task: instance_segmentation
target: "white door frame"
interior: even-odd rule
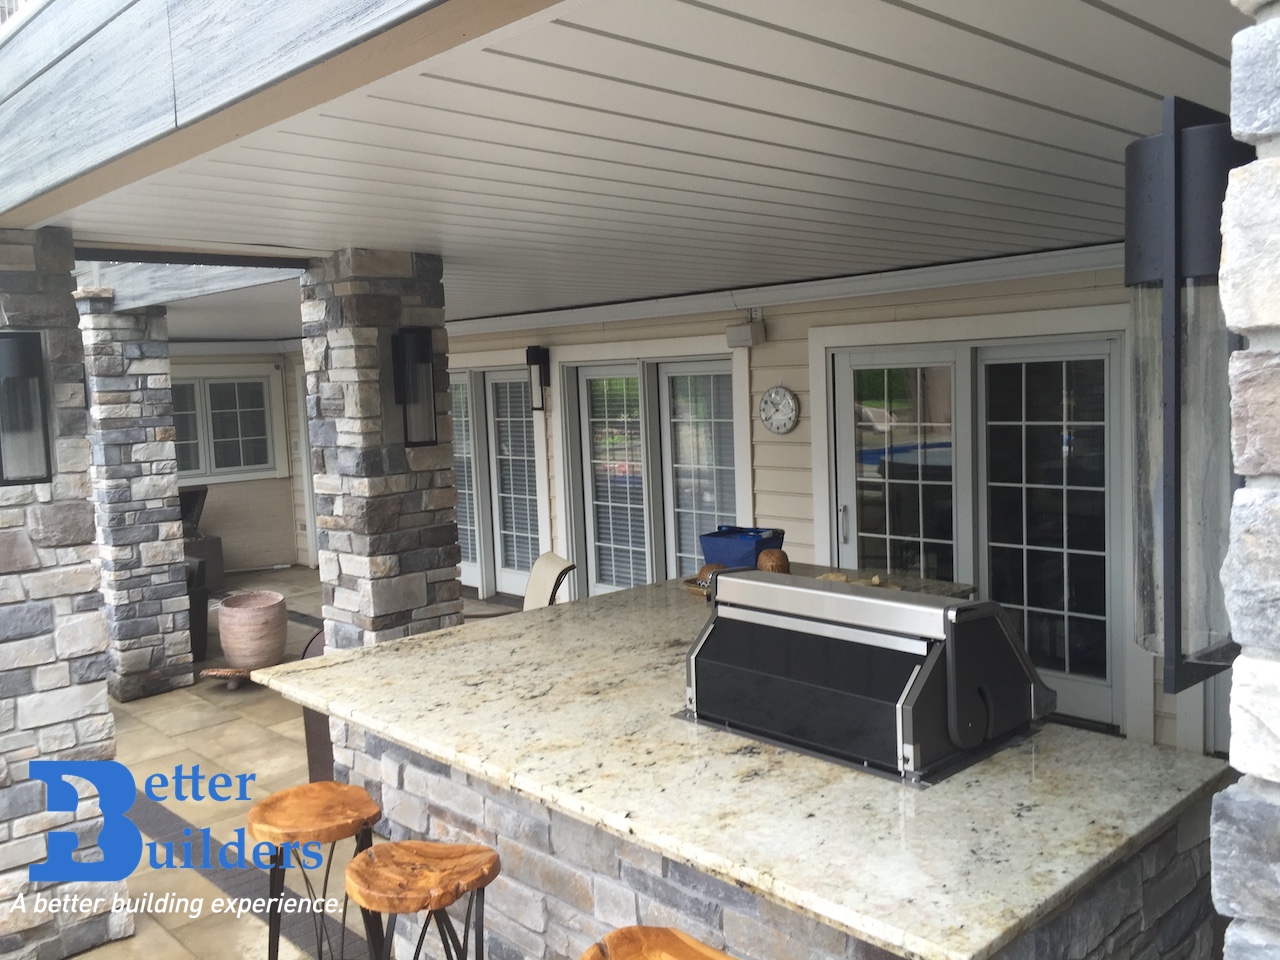
[[[970,462],[975,455],[971,417],[957,415],[958,411],[966,409],[973,389],[971,352],[967,347],[951,345],[921,345],[901,347],[876,346],[858,350],[841,349],[832,351],[833,404],[843,396],[852,399],[854,370],[865,369],[947,366],[952,370],[951,416],[952,420],[953,559],[955,582],[975,583],[976,538],[967,532],[975,529],[973,471],[957,469],[959,464]],[[838,463],[833,463],[835,470],[833,514],[836,526],[832,540],[833,564],[854,569],[857,565],[855,501],[855,479],[850,470],[838,470]],[[834,416],[835,451],[851,454],[856,449],[854,418]]]
[[[473,428],[473,450],[484,450],[486,463],[477,465],[477,506],[490,503],[487,424],[487,389],[484,385],[484,372],[528,372],[524,348],[465,352],[454,352],[449,355],[450,375],[467,375],[469,379]],[[539,533],[539,553],[552,550],[549,444],[547,434],[547,411],[532,411]],[[485,524],[478,519],[478,555],[483,558],[487,556],[491,565],[496,555],[492,543],[492,522]],[[479,597],[491,596],[497,589],[496,572],[487,571],[485,564],[480,564],[477,590]],[[477,422],[482,425],[479,436],[474,432]],[[479,488],[481,476],[486,487],[482,492]]]
[[[501,512],[498,470],[496,413],[490,391],[496,383],[523,383],[529,385],[528,366],[517,370],[487,370],[482,373],[486,436],[485,455],[489,489],[488,509],[491,546],[489,553],[493,569],[494,583],[498,592],[513,595],[523,595],[526,589],[529,571],[503,567],[498,532]],[[534,557],[541,552],[541,538],[542,518],[546,508],[543,504],[537,478],[545,473],[545,458],[538,457],[539,420],[534,410],[529,419],[534,448],[533,453],[533,467],[535,475],[535,507],[538,511],[539,533],[539,548]]]
[[[723,334],[686,337],[557,346],[550,347],[553,373],[549,407],[556,412],[551,440],[553,463],[564,466],[556,470],[554,536],[566,556],[577,564],[578,570],[569,579],[569,597],[585,596],[587,559],[583,552],[587,547],[585,539],[580,441],[582,433],[577,401],[579,389],[578,366],[616,363],[619,356],[650,362],[683,361],[702,358],[721,359],[731,356],[736,420],[734,435],[736,496],[739,525],[753,525],[751,424],[755,413],[743,414],[751,401],[748,347],[729,349]]]
[[[670,379],[677,376],[729,375],[732,379],[734,372],[732,361],[727,358],[668,362],[652,365],[656,368],[658,400],[658,428],[661,440],[661,479],[666,494],[658,500],[657,507],[662,516],[665,535],[665,575],[669,578],[677,577],[679,571],[678,542],[676,527],[676,498],[671,424],[672,418]],[[735,438],[735,515],[741,500],[738,484],[740,478],[736,459],[737,443]],[[734,417],[733,428],[743,418],[740,413]],[[740,409],[735,403],[732,408],[735,412]]]
[[[1124,712],[1124,645],[1133,643],[1133,626],[1136,614],[1125,586],[1130,554],[1124,553],[1122,500],[1131,487],[1132,472],[1124,457],[1122,420],[1128,407],[1123,392],[1126,381],[1121,370],[1122,345],[1119,333],[1095,338],[1063,337],[1025,338],[1013,343],[977,346],[975,350],[975,396],[974,419],[979,432],[975,452],[978,511],[974,529],[978,547],[979,587],[988,580],[988,553],[981,549],[987,522],[985,442],[982,434],[986,419],[986,396],[981,387],[983,366],[989,362],[1023,363],[1100,357],[1105,360],[1107,401],[1105,413],[1106,478],[1106,588],[1108,682],[1042,669],[1046,683],[1059,692],[1059,712],[1117,725]]]
[[[1121,448],[1120,462],[1126,471],[1131,471],[1133,441],[1127,392],[1130,363],[1131,319],[1128,303],[1054,309],[813,328],[809,331],[808,352],[811,396],[813,505],[815,528],[815,557],[818,563],[833,563],[837,560],[834,500],[835,462],[833,352],[844,348],[936,344],[943,340],[960,341],[973,346],[1022,341],[1037,334],[1060,337],[1112,334],[1119,337],[1117,369],[1123,387],[1116,396],[1115,437]],[[1120,657],[1113,691],[1120,704],[1114,719],[1124,733],[1146,739],[1152,728],[1152,678],[1149,672],[1132,668],[1145,660],[1133,641],[1131,614],[1126,613],[1119,634]],[[1133,593],[1132,572],[1126,562],[1133,550],[1130,522],[1132,511],[1132,490],[1123,482],[1117,490],[1117,521],[1122,547],[1118,555],[1124,596]]]

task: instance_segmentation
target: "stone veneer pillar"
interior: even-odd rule
[[[1248,480],[1233,501],[1230,547],[1222,572],[1233,637],[1244,649],[1233,668],[1230,761],[1245,777],[1215,798],[1211,839],[1214,902],[1219,912],[1233,918],[1226,933],[1226,960],[1280,956],[1280,243],[1280,71],[1280,3],[1256,0],[1235,0],[1236,5],[1259,22],[1234,37],[1232,63],[1232,124],[1234,136],[1257,146],[1258,160],[1232,172],[1223,213],[1223,257],[1220,272],[1223,305],[1228,327],[1248,338],[1248,348],[1231,356],[1232,440],[1236,471]]]
[[[47,830],[72,829],[82,837],[80,847],[91,858],[102,822],[95,800],[87,795],[75,814],[45,812],[45,784],[28,779],[27,763],[34,759],[105,759],[115,755],[114,726],[107,700],[108,642],[101,606],[89,489],[82,346],[72,292],[73,243],[69,231],[49,227],[35,232],[0,230],[0,329],[40,331],[44,355],[53,467],[51,482],[0,486],[0,956],[22,960],[66,956],[133,932],[129,914],[66,914],[10,909],[17,894],[36,890],[27,879],[27,865],[45,859]],[[127,894],[124,882],[96,884],[58,884],[41,891],[53,897],[66,893],[106,899]]]
[[[441,259],[437,256],[347,248],[313,264],[302,280],[302,321],[326,641],[327,648],[356,648],[460,623],[462,614],[456,508]],[[438,444],[405,448],[399,410],[391,397],[390,338],[399,327],[432,327]]]
[[[129,701],[193,684],[183,533],[179,501],[167,326],[163,307],[115,314],[111,289],[76,290],[90,399],[91,484],[96,520],[102,593],[111,654],[110,693],[119,701]]]

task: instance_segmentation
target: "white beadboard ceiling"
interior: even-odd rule
[[[570,0],[552,18],[424,63],[76,208],[51,222],[71,227],[79,242],[209,251],[312,255],[351,245],[438,252],[444,257],[448,317],[462,319],[869,272],[1114,241],[1123,231],[1123,149],[1129,141],[1159,129],[1161,97],[1173,93],[1225,111],[1228,107],[1230,37],[1247,23],[1225,0],[750,0]]]

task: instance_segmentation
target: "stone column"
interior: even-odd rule
[[[1256,145],[1259,159],[1232,172],[1223,215],[1223,256],[1219,280],[1228,327],[1248,338],[1248,348],[1231,356],[1232,440],[1236,471],[1248,480],[1233,500],[1230,550],[1221,571],[1233,637],[1244,649],[1233,668],[1230,762],[1246,776],[1215,798],[1211,840],[1214,902],[1219,912],[1234,919],[1227,929],[1225,951],[1226,960],[1280,956],[1280,242],[1280,15],[1280,3],[1234,0],[1241,11],[1258,17],[1258,24],[1239,33],[1232,44],[1232,127],[1236,138]]]
[[[116,314],[111,289],[76,290],[90,399],[91,477],[104,605],[111,655],[110,693],[119,701],[130,701],[192,684],[193,680],[183,535],[179,504],[167,327],[163,308]]]
[[[302,280],[302,319],[326,639],[327,648],[357,648],[462,622],[457,526],[440,257],[349,248],[315,263]],[[393,401],[390,370],[390,338],[399,327],[431,327],[438,444],[406,448],[398,409]]]
[[[93,514],[90,506],[82,348],[72,290],[73,246],[69,231],[48,228],[33,232],[0,230],[0,329],[38,331],[41,335],[51,431],[52,476],[50,482],[0,486],[0,956],[29,960],[46,956],[64,956],[133,932],[128,914],[58,913],[11,909],[17,894],[36,892],[27,879],[28,865],[45,859],[47,830],[70,829],[81,835],[81,849],[91,859],[102,820],[89,796],[74,815],[46,813],[44,783],[28,779],[27,762],[34,759],[105,759],[115,755],[114,725],[108,707],[106,678],[110,670],[95,558]],[[41,891],[50,897],[67,891],[91,898],[126,895],[125,883],[57,885]]]

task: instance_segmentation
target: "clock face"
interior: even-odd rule
[[[776,386],[766,391],[761,398],[759,411],[761,420],[770,431],[779,434],[787,433],[796,426],[799,411],[797,398],[793,392],[782,386]]]

